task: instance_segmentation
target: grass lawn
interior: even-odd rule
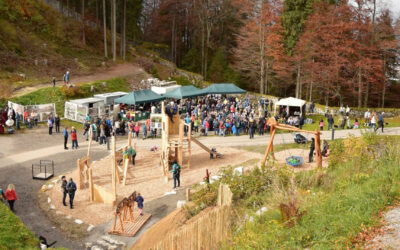
[[[26,228],[18,217],[7,208],[4,204],[0,202],[0,249],[37,249],[38,245],[38,239]]]

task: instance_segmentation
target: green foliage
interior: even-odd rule
[[[199,51],[195,48],[191,48],[185,55],[181,63],[181,67],[184,69],[189,71],[198,73],[201,72],[201,55]]]
[[[0,201],[0,249],[36,249],[39,243],[37,238],[26,228],[18,217],[13,213]]]
[[[208,79],[209,79],[214,82],[231,82],[235,83],[238,82],[239,78],[238,74],[229,66],[226,53],[223,49],[218,49],[213,58],[211,62],[208,74]]]
[[[347,140],[331,143],[331,162],[328,169],[316,169],[312,171],[297,173],[295,180],[296,191],[289,185],[278,187],[267,196],[261,192],[261,199],[269,208],[268,212],[256,218],[254,222],[238,223],[239,228],[233,232],[232,244],[239,248],[282,249],[302,249],[306,248],[321,249],[342,249],[348,247],[353,248],[352,239],[365,227],[376,226],[379,222],[378,213],[386,206],[392,204],[399,197],[400,189],[398,166],[400,162],[400,144],[397,137],[378,137],[372,134],[367,134],[360,138],[351,138]],[[279,204],[285,201],[286,194],[294,195],[299,202],[301,210],[306,212],[299,222],[291,228],[286,227],[280,217]],[[257,199],[254,194],[247,194],[240,199],[242,203]],[[255,189],[251,186],[244,186],[243,189]],[[284,179],[287,174],[282,174]],[[244,209],[234,208],[239,211]],[[248,209],[243,211],[249,213]]]
[[[305,23],[307,17],[312,11],[312,4],[319,0],[284,0],[284,10],[282,14],[282,25],[284,29],[284,45],[288,54],[291,54],[294,47],[300,35],[303,31]]]
[[[153,65],[153,67],[152,65],[149,72],[153,77],[157,78],[160,78],[160,76],[159,76],[157,68]]]
[[[173,81],[176,81],[178,85],[186,86],[187,85],[193,85],[192,83],[187,77],[183,76],[174,76],[176,77],[171,77],[172,82]]]

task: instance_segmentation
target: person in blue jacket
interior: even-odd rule
[[[62,133],[63,133],[64,139],[64,149],[66,150],[68,149],[67,145],[68,139],[68,131],[67,127],[65,127]]]
[[[143,214],[143,204],[144,200],[140,193],[138,193],[138,196],[137,196],[135,201],[137,202],[140,215],[142,216]]]
[[[176,187],[180,187],[180,176],[181,166],[176,162],[178,161],[174,161],[172,170],[170,171],[173,173],[174,185],[174,190]],[[176,185],[177,184],[179,185]]]

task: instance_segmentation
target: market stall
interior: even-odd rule
[[[275,103],[274,111],[275,115],[276,113],[277,106],[284,107],[286,107],[287,110],[286,111],[289,116],[293,116],[291,115],[297,116],[301,116],[305,110],[305,103],[307,102],[301,99],[290,97],[286,98],[284,98]]]
[[[202,91],[203,94],[243,94],[247,93],[247,91],[240,88],[235,85],[236,84],[230,83],[215,83],[204,89]]]

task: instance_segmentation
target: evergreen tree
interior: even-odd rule
[[[284,9],[282,15],[282,24],[284,31],[284,46],[288,54],[291,55],[294,48],[299,37],[303,30],[307,17],[312,11],[312,6],[314,2],[319,0],[284,0]]]

